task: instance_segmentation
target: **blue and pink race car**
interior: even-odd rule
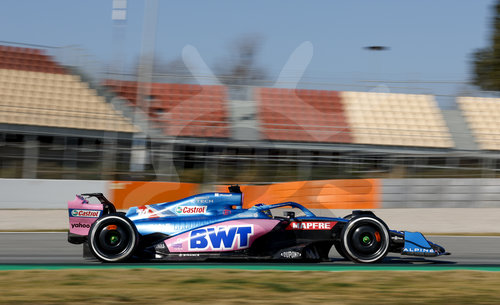
[[[433,257],[448,254],[442,247],[427,240],[421,233],[389,230],[386,224],[370,211],[354,211],[344,218],[320,217],[296,202],[287,202],[269,205],[259,204],[247,209],[242,208],[243,196],[238,186],[229,186],[229,193],[204,193],[185,198],[177,201],[153,204],[130,208],[126,213],[117,212],[113,204],[100,193],[82,194],[76,196],[75,200],[68,202],[70,228],[68,235],[68,242],[76,244],[84,243],[84,249],[94,257],[104,262],[121,262],[135,260],[174,260],[203,260],[212,258],[258,260],[315,261],[329,260],[329,253],[332,246],[346,259],[359,263],[378,263],[390,252],[408,255]],[[99,203],[91,204],[88,199],[92,197],[98,198]],[[275,216],[279,210],[283,212],[283,216]]]

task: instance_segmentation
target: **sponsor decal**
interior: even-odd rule
[[[227,209],[223,211],[223,214],[226,215],[230,215],[232,213],[231,210],[227,210]]]
[[[392,238],[391,239],[394,241],[402,241],[405,239],[399,236],[395,235],[390,237]]]
[[[75,223],[76,224],[71,224],[71,228],[73,229],[74,228],[90,228],[91,226],[91,224]]]
[[[249,237],[254,234],[253,225],[246,225],[244,226],[221,226],[194,230],[190,232],[189,241],[189,250],[204,250],[211,249],[215,250],[238,249],[243,249],[249,247]]]
[[[193,215],[200,214],[205,214],[207,209],[207,206],[180,206],[176,208],[175,212],[178,214],[184,215],[185,214]]]
[[[301,222],[291,222],[286,228],[286,230],[329,230],[333,228],[337,222],[333,221],[324,222],[316,221],[305,221]]]
[[[281,253],[281,257],[289,259],[294,259],[299,258],[301,257],[301,253],[296,251],[286,251]]]
[[[181,253],[177,255],[180,257],[198,257],[201,255],[197,253]]]
[[[406,248],[406,246],[403,250],[403,252],[408,253],[435,253],[434,249],[416,248]]]
[[[151,218],[159,218],[159,214],[161,214],[160,212],[154,209],[150,206],[148,205],[144,205],[146,206],[141,206],[137,208],[138,217],[139,216]]]
[[[228,193],[215,193],[215,195],[214,193],[215,197],[230,197],[234,194]]]
[[[205,204],[212,203],[215,201],[212,199],[196,199],[196,203],[201,204]]]
[[[180,238],[179,237],[176,241],[176,243],[172,245],[174,249],[182,249],[183,247],[183,240]]]
[[[72,210],[71,211],[71,216],[74,217],[83,217],[94,218],[98,218],[100,215],[101,211],[99,210],[80,210],[74,209]]]

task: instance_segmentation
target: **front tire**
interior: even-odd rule
[[[118,213],[109,214],[97,220],[91,227],[89,231],[88,240],[89,249],[95,257],[104,262],[122,262],[128,260],[134,253],[137,247],[139,240],[138,234],[134,224],[129,219]]]
[[[389,231],[386,224],[383,221],[376,217],[370,216],[358,216],[352,218],[345,226],[342,231],[340,248],[344,255],[349,259],[355,262],[362,263],[375,263],[379,262],[388,254],[390,239]]]
[[[346,255],[343,249],[342,248],[341,244],[342,243],[336,242],[334,244],[335,249],[340,256],[345,259],[350,260],[350,258],[346,256]]]

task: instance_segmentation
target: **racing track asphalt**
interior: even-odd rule
[[[67,233],[61,232],[26,232],[22,233],[0,232],[0,264],[52,264],[92,265],[100,264],[96,261],[83,260],[82,255],[82,246],[67,243]],[[466,266],[470,265],[481,266],[500,266],[500,236],[428,236],[429,240],[441,245],[453,255],[434,258],[424,258],[398,255],[390,253],[383,263],[398,266],[416,265],[449,266],[453,265]],[[331,262],[321,264],[353,265],[353,263],[342,259],[333,249],[330,255],[333,259]],[[205,264],[222,264],[210,262]]]

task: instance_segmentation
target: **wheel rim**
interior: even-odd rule
[[[376,233],[380,234],[374,226],[362,225],[355,228],[351,236],[351,241],[355,250],[360,253],[368,255],[377,252],[382,245],[382,240],[377,241],[375,237]]]
[[[99,248],[102,252],[112,254],[117,254],[121,252],[127,248],[128,243],[128,239],[127,232],[121,226],[117,225],[111,226],[106,226],[99,231],[98,240]],[[113,227],[111,229],[108,227]]]
[[[355,259],[362,262],[374,262],[384,257],[387,252],[388,246],[388,234],[386,229],[378,221],[371,219],[364,219],[363,221],[359,221],[350,227],[345,237],[344,244],[347,252]]]
[[[136,238],[135,237],[134,232],[130,225],[119,218],[113,218],[111,219],[106,219],[96,226],[95,230],[93,230],[91,237],[92,248],[97,256],[106,261],[119,261],[129,256],[133,250]]]

